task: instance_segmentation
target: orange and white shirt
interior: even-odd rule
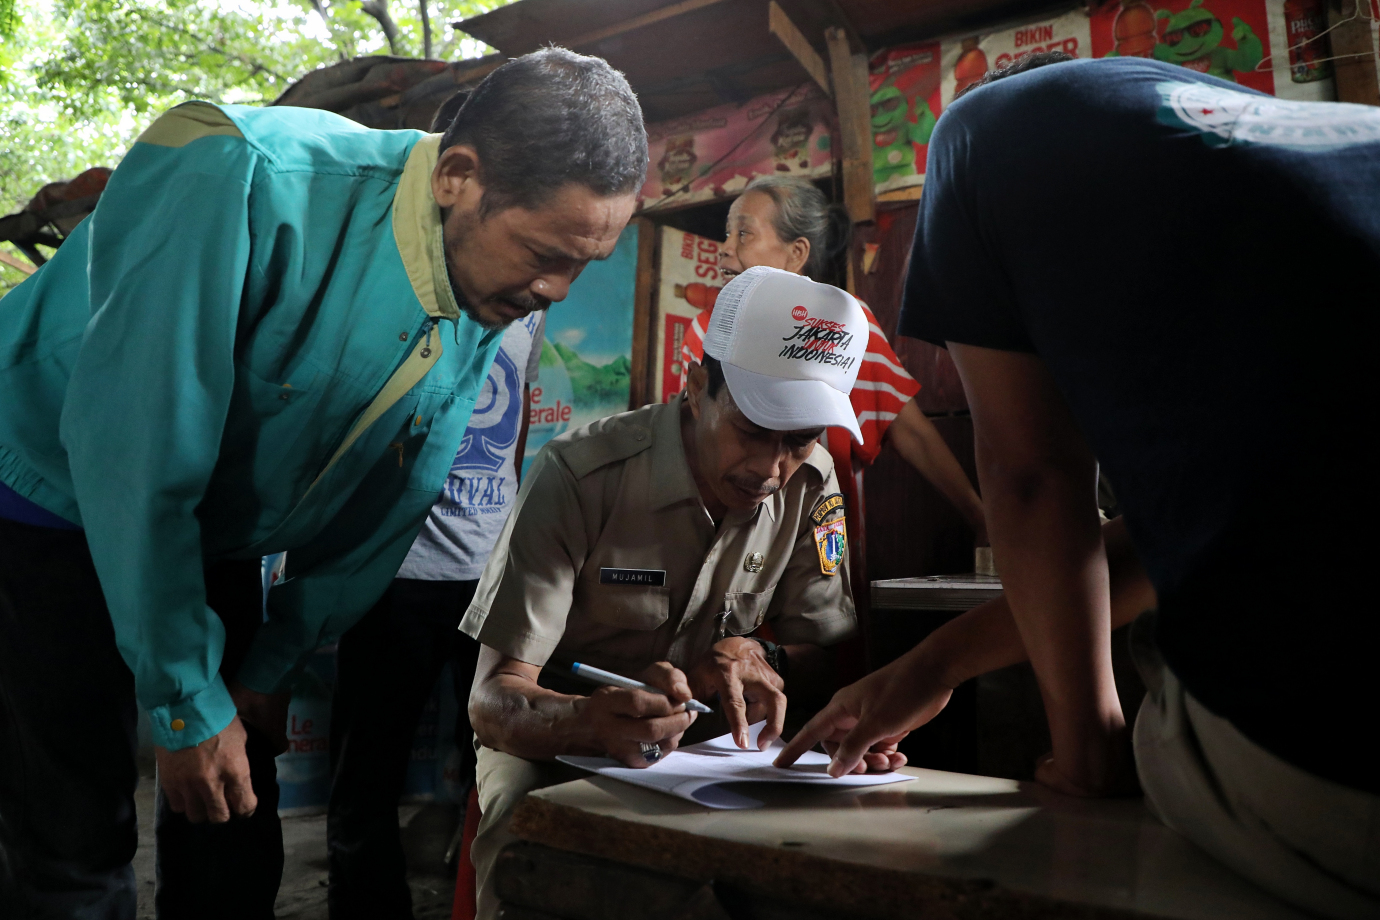
[[[861,445],[853,443],[852,456],[864,466],[871,464],[879,453],[886,430],[904,406],[921,389],[920,385],[903,367],[867,305],[860,302],[871,328],[866,354],[850,397],[864,441]],[[686,331],[681,354],[682,368],[680,386],[684,390],[689,362],[699,363],[703,357],[703,342],[713,308],[700,312]],[[851,436],[843,429],[831,430],[828,437],[830,446],[851,442]]]

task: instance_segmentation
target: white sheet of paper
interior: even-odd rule
[[[898,773],[876,774],[855,774],[835,779],[827,774],[828,756],[816,751],[806,752],[792,768],[782,769],[771,764],[784,745],[777,739],[766,751],[756,751],[758,737],[765,721],[750,726],[749,751],[740,750],[728,734],[672,752],[657,763],[644,769],[629,768],[610,758],[561,755],[559,761],[605,776],[679,797],[710,808],[739,809],[760,807],[763,803],[723,784],[749,782],[792,783],[834,789],[873,786],[910,781],[913,777]]]

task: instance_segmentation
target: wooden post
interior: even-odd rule
[[[828,96],[832,96],[829,74],[823,60],[800,31],[776,2],[771,0],[769,7],[769,29],[782,43],[802,67]]]
[[[1358,15],[1358,3],[1368,3],[1368,0],[1344,0],[1339,4],[1335,2],[1329,5],[1329,20],[1332,27],[1330,38],[1339,101],[1380,106],[1380,76],[1377,71],[1377,56],[1372,40],[1370,21],[1364,10]]]
[[[9,266],[27,275],[31,275],[38,270],[35,266],[30,264],[0,249],[0,261]]]
[[[638,231],[638,240],[631,359],[629,409],[636,409],[650,402],[655,391],[653,377],[655,366],[653,347],[655,339],[654,317],[656,278],[656,248],[660,236],[657,226],[645,218],[636,218],[634,222]]]
[[[831,27],[825,32],[834,87],[834,97],[838,113],[842,147],[842,168],[844,188],[844,203],[854,223],[871,222],[875,216],[875,208],[871,150],[870,100],[866,54],[853,54],[847,32],[843,28]]]

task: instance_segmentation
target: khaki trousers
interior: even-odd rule
[[[1250,741],[1225,720],[1209,712],[1191,696],[1164,663],[1153,644],[1153,614],[1146,614],[1134,623],[1131,638],[1133,655],[1149,690],[1134,727],[1134,747],[1139,776],[1149,806],[1163,822],[1260,887],[1303,910],[1337,920],[1380,918],[1380,798],[1315,776],[1289,764]]]
[[[514,810],[528,792],[549,786],[589,776],[588,772],[561,763],[532,761],[485,747],[475,739],[477,757],[476,778],[479,805],[482,815],[470,852],[476,872],[477,900],[477,920],[496,920],[499,903],[494,885],[493,872],[499,853],[517,838],[509,832],[508,826]]]

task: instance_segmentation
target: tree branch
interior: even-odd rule
[[[432,33],[428,7],[428,0],[419,0],[420,13],[423,29],[423,37],[424,49],[423,58],[428,59],[432,58]]]
[[[361,7],[362,11],[374,18],[379,24],[389,44],[391,53],[396,56],[400,56],[400,33],[398,27],[387,10],[387,0],[361,0]]]
[[[165,20],[144,10],[140,13],[156,24],[171,31],[176,31],[202,44],[205,49],[230,59],[234,59],[248,66],[256,73],[266,73],[286,83],[289,79],[261,62],[242,54],[234,52],[208,41],[204,37],[177,23]]]
[[[335,32],[332,26],[333,25],[324,4],[323,0],[310,0],[311,6],[321,19],[325,25],[330,35],[334,36]],[[343,47],[338,47],[337,52],[341,61],[347,61],[348,57]]]

